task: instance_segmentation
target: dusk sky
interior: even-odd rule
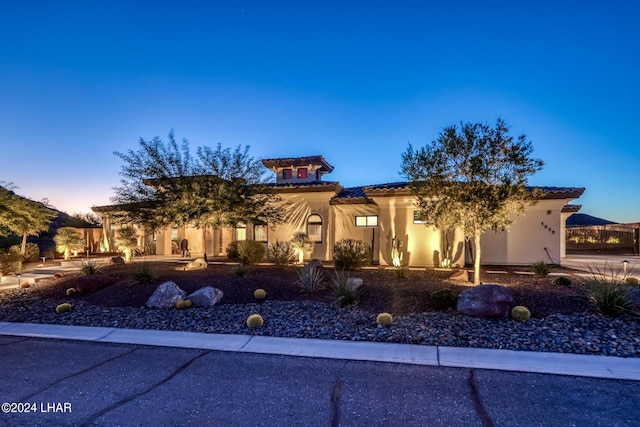
[[[467,122],[494,123],[499,116],[511,125],[512,135],[525,134],[546,166],[529,181],[534,185],[587,187],[583,196],[572,203],[583,204],[582,212],[619,222],[640,221],[640,73],[640,2],[540,1],[531,2],[497,1],[236,2],[32,1],[0,1],[0,181],[15,183],[17,193],[36,200],[47,198],[53,206],[69,213],[89,211],[91,206],[109,204],[122,164],[112,151],[138,150],[138,139],[166,138],[172,128],[178,139],[187,138],[193,148],[220,143],[226,147],[249,145],[255,158],[289,157],[322,154],[336,169],[324,179],[340,182],[344,187],[400,181],[400,157],[409,142],[417,148],[435,139],[445,126]]]

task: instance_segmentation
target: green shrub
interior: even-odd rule
[[[555,277],[552,282],[554,285],[561,286],[570,286],[572,282],[571,279],[565,276],[557,276],[559,277]]]
[[[277,241],[269,245],[267,249],[266,256],[268,261],[274,263],[276,267],[282,268],[287,265],[294,263],[296,260],[296,254],[294,248],[290,242]]]
[[[437,290],[432,293],[431,298],[432,305],[435,309],[440,310],[445,310],[451,307],[455,308],[457,302],[458,296],[450,289],[445,288]]]
[[[531,315],[529,310],[526,307],[522,306],[516,306],[512,308],[511,312],[511,316],[514,320],[519,321],[524,321],[529,320]]]
[[[0,254],[0,262],[2,265],[1,271],[3,275],[14,273],[14,274],[21,273],[22,269],[22,256],[20,253],[20,248],[17,246],[13,246],[6,251]]]
[[[95,261],[87,260],[89,261],[82,261],[81,272],[85,275],[95,274],[99,272],[99,270]]]
[[[628,287],[622,284],[608,283],[595,283],[592,288],[592,298],[600,312],[607,316],[616,317],[624,313],[633,314],[634,305]]]
[[[349,274],[343,271],[337,270],[332,278],[333,280],[333,290],[338,306],[343,307],[353,304],[357,301],[359,290],[351,285],[349,281]]]
[[[258,314],[253,314],[248,317],[246,322],[248,327],[251,328],[260,328],[263,324],[263,318]]]
[[[71,311],[72,310],[72,306],[68,303],[64,303],[59,305],[56,307],[56,313],[60,314]]]
[[[249,273],[249,269],[247,265],[243,264],[238,264],[233,267],[233,272],[235,276],[240,277],[245,277]]]
[[[376,320],[379,325],[387,327],[393,324],[393,318],[391,314],[384,312],[379,314],[378,315],[376,319]]]
[[[544,277],[548,276],[552,269],[552,266],[543,261],[539,261],[534,263],[531,265],[532,270],[535,274],[536,275],[540,277]]]
[[[625,284],[630,285],[637,285],[639,284],[639,280],[637,278],[633,277],[626,277],[625,280]]]
[[[343,239],[335,243],[333,250],[333,261],[334,259],[336,269],[349,271],[356,270],[370,261],[370,246],[360,240],[352,239]]]
[[[296,282],[298,286],[308,293],[313,293],[319,290],[324,284],[324,273],[322,268],[318,268],[315,263],[309,263],[300,268],[298,272],[298,281]]]
[[[255,299],[260,300],[264,300],[266,297],[266,291],[263,289],[256,289],[253,294]]]
[[[152,264],[148,262],[135,262],[133,266],[133,279],[136,284],[144,285],[148,285],[152,283],[156,278],[155,270]]]
[[[239,261],[243,264],[248,265],[252,265],[257,263],[263,260],[265,256],[266,252],[265,246],[260,242],[253,240],[245,240],[243,241],[239,241],[237,245],[238,257]]]
[[[227,245],[226,252],[227,258],[231,260],[238,260],[239,258],[238,245],[238,241],[232,241]]]

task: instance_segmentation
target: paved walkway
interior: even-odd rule
[[[87,341],[93,342],[130,344],[240,352],[365,361],[372,361],[447,367],[458,367],[567,375],[613,379],[640,380],[640,358],[630,358],[552,353],[417,345],[404,344],[289,338],[150,330],[139,330],[97,327],[17,323],[0,322],[0,335]]]

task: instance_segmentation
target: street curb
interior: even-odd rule
[[[454,347],[358,341],[330,340],[239,335],[153,330],[43,324],[0,322],[0,335],[110,343],[132,344],[181,348],[187,348],[307,357],[409,364],[448,367],[498,370],[640,381],[640,358],[625,358],[608,356]]]

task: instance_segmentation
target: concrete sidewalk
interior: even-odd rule
[[[272,354],[319,358],[383,362],[450,367],[458,367],[579,376],[611,379],[640,380],[640,359],[605,356],[485,349],[386,343],[272,337],[167,331],[21,323],[0,322],[0,335],[87,341],[93,342],[130,344],[252,353]]]

